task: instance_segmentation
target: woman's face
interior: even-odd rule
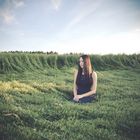
[[[79,62],[80,67],[83,68],[84,66],[84,62],[82,57],[80,57]]]

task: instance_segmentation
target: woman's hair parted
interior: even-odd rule
[[[83,55],[79,56],[83,59],[84,65],[83,70],[85,75],[88,76],[92,73],[92,69],[90,57],[89,55]],[[82,67],[81,69],[80,65],[78,65],[78,73],[81,74],[82,74]]]

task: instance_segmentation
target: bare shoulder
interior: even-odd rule
[[[78,72],[77,68],[76,70],[75,68],[74,73],[77,74]]]
[[[76,68],[74,71],[74,76],[77,76],[78,72],[78,70]]]
[[[97,74],[94,70],[92,73],[92,77],[95,78],[97,78]]]
[[[74,81],[76,81],[77,76],[78,72],[77,68],[76,70],[75,68],[74,75]]]

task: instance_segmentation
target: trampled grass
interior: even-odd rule
[[[98,87],[97,94],[98,92],[97,100],[87,104],[77,104],[72,102],[73,74],[74,69],[70,68],[58,69],[48,68],[47,70],[27,71],[20,73],[14,73],[0,74],[0,139],[5,140],[67,140],[129,140],[136,140],[140,139],[140,103],[140,70],[133,69],[127,70],[117,70],[97,71],[98,77]]]

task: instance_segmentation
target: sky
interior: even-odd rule
[[[0,51],[39,51],[48,52],[52,51],[60,53],[60,54],[73,52],[71,53],[104,54],[120,54],[124,53],[127,54],[140,53],[140,0],[0,0]]]

